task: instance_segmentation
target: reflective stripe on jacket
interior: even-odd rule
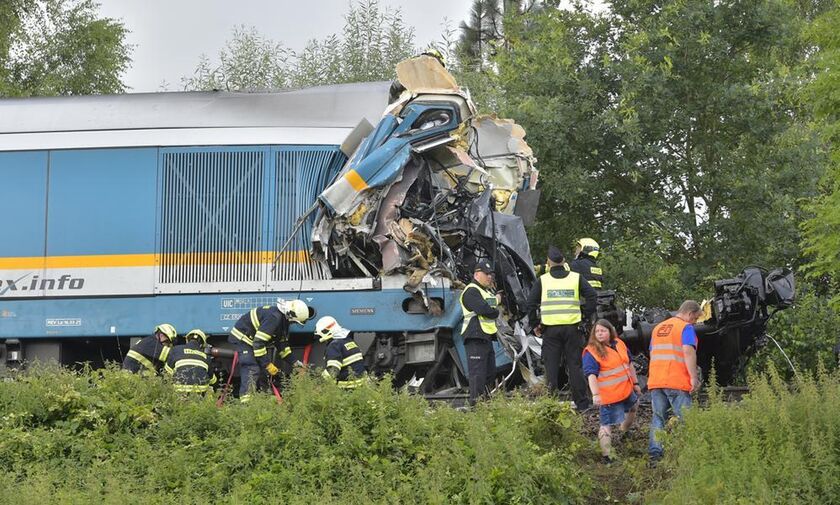
[[[286,359],[291,356],[292,350],[288,342],[289,323],[285,316],[273,305],[252,308],[248,313],[242,315],[231,330],[229,342],[240,341],[244,344],[253,348],[253,354],[260,367],[264,368],[269,362],[268,351],[267,347],[274,338],[280,359]]]
[[[691,379],[685,361],[685,356],[682,344],[682,333],[688,323],[677,317],[673,317],[658,324],[653,330],[651,339],[648,389],[667,388],[691,392]]]
[[[603,277],[602,268],[593,266],[589,269],[591,275],[585,276],[592,287],[596,289],[602,289],[603,285],[602,281]]]
[[[346,339],[335,339],[328,344],[325,357],[327,362],[326,369],[333,368],[338,370],[336,377],[338,386],[344,388],[354,388],[364,382],[364,376],[366,369],[363,361],[364,357],[361,351],[350,336]],[[325,369],[325,377],[332,377]]]
[[[152,335],[143,338],[133,344],[127,353],[123,363],[123,368],[136,373],[145,371],[155,373],[165,364],[172,346],[161,343],[156,336]]]
[[[599,290],[603,289],[603,271],[600,267],[596,266],[596,260],[590,256],[582,254],[576,259],[571,262],[570,266],[572,271],[579,273],[589,284],[592,288]]]
[[[462,292],[460,298],[460,302],[464,318],[461,330],[461,334],[465,334],[468,326],[473,317],[477,317],[482,331],[489,335],[493,335],[497,333],[496,320],[487,317],[478,315],[474,312],[466,308],[464,304],[463,297],[464,293],[470,288],[476,288],[479,292],[481,296],[487,303],[490,307],[497,308],[497,301],[496,297],[476,283],[471,281]]]
[[[183,392],[203,392],[208,390],[208,386],[216,383],[217,379],[210,369],[210,358],[201,348],[201,344],[196,341],[191,341],[184,345],[174,346],[164,369],[173,376],[176,391]]]
[[[540,279],[542,289],[540,309],[540,317],[542,324],[549,326],[560,325],[570,325],[579,323],[582,319],[580,293],[580,273],[572,272],[562,278],[553,278],[550,273],[542,275]]]
[[[616,339],[616,348],[612,349],[609,345],[605,346],[606,356],[602,358],[593,346],[589,345],[585,348],[599,364],[600,368],[597,380],[602,404],[607,405],[623,401],[633,393],[633,385],[627,348],[622,340]]]

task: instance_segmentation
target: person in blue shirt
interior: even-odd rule
[[[611,444],[611,427],[618,424],[621,433],[626,432],[635,420],[638,404],[638,397],[641,391],[632,361],[632,355],[626,345],[618,337],[616,330],[610,322],[604,319],[599,319],[590,332],[588,343],[582,354],[582,365],[593,399],[594,405],[599,406],[600,426],[598,436],[604,463],[609,465],[612,461]]]

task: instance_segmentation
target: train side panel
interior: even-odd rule
[[[155,325],[163,321],[172,323],[181,334],[193,328],[200,328],[210,334],[225,335],[240,316],[252,308],[273,303],[277,297],[300,298],[313,306],[322,315],[332,315],[342,321],[343,325],[354,330],[372,332],[425,332],[456,326],[461,318],[460,307],[449,289],[431,288],[430,294],[445,299],[444,312],[441,316],[407,313],[404,308],[408,295],[401,289],[392,289],[363,291],[250,293],[232,294],[190,294],[137,297],[69,298],[51,299],[17,299],[3,302],[4,309],[12,314],[4,320],[2,338],[53,338],[127,336],[145,335],[151,332]],[[305,326],[293,325],[292,332],[312,335],[315,321],[311,320]]]
[[[4,196],[0,200],[0,216],[4,217],[3,237],[0,241],[0,299],[23,296],[39,291],[38,278],[43,277],[46,245],[46,227],[48,152],[15,152],[11,153],[0,153],[0,175]],[[34,322],[43,319],[42,308],[23,309],[19,307],[13,309],[0,300],[0,335],[9,335],[13,324],[17,330],[31,335],[42,329]],[[24,316],[31,312],[32,317]]]

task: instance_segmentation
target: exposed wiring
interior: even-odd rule
[[[797,379],[801,379],[797,371],[788,356],[778,342],[770,334],[766,334],[767,337],[774,342],[774,343],[781,352],[784,357],[788,363],[790,367]]]

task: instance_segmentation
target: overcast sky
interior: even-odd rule
[[[162,82],[166,80],[171,90],[180,89],[180,78],[192,73],[201,54],[205,53],[214,60],[219,50],[230,36],[235,25],[254,26],[264,35],[294,50],[301,50],[309,39],[324,37],[341,31],[349,4],[348,0],[100,0],[102,15],[122,20],[130,33],[126,40],[134,46],[132,68],[124,75],[131,92],[158,91]],[[455,27],[468,15],[471,0],[379,0],[382,6],[401,9],[405,22],[415,28],[416,42],[420,47],[440,39],[445,17]]]

